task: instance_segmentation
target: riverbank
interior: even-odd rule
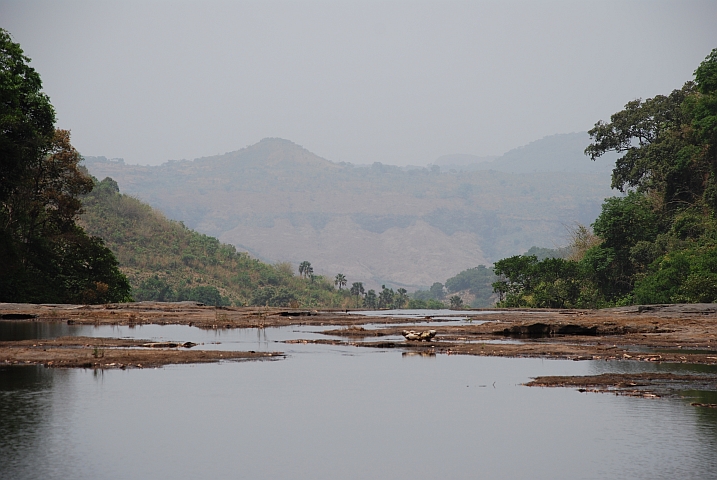
[[[637,306],[602,310],[525,310],[455,311],[455,315],[468,319],[457,322],[446,316],[416,318],[362,315],[349,311],[323,311],[261,307],[208,307],[192,302],[167,303],[155,302],[139,302],[126,304],[96,305],[52,305],[0,304],[0,319],[66,323],[70,325],[186,325],[204,329],[264,328],[298,325],[334,326],[338,328],[323,331],[327,340],[295,338],[294,343],[341,343],[370,348],[395,348],[421,354],[473,355],[511,357],[534,357],[579,360],[615,360],[717,365],[717,304]],[[11,364],[19,362],[56,366],[105,368],[113,363],[127,365],[159,365],[223,360],[229,358],[264,358],[267,354],[161,348],[152,350],[106,345],[104,361],[91,357],[96,345],[90,342],[69,347],[69,339],[60,339],[64,345],[42,345],[42,349],[26,343],[0,342],[0,362]],[[408,328],[418,331],[428,330],[426,321],[437,334],[431,342],[405,341],[400,334]],[[122,355],[134,361],[122,361]],[[101,339],[106,342],[120,339]]]

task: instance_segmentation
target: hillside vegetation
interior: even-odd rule
[[[221,243],[215,238],[192,231],[180,222],[169,220],[160,213],[135,198],[120,193],[117,183],[109,177],[95,184],[95,188],[83,198],[84,213],[79,221],[89,233],[103,239],[118,259],[121,271],[129,278],[134,299],[166,301],[194,300],[213,305],[256,305],[309,307],[320,306],[340,306],[353,300],[346,291],[337,291],[329,281],[319,276],[300,278],[294,275],[291,266],[287,264],[269,265],[236,250],[233,246]]]
[[[495,262],[495,271],[502,278],[494,284],[504,306],[563,307],[589,307],[632,304],[717,302],[717,49],[695,70],[695,81],[686,83],[681,89],[645,100],[634,100],[625,105],[625,109],[612,115],[610,122],[599,121],[589,133],[593,141],[585,151],[593,159],[611,151],[619,154],[612,176],[612,186],[627,195],[607,199],[602,206],[602,212],[593,224],[593,233],[585,232],[575,238],[585,248],[575,248],[569,259],[551,258],[540,261],[536,256],[515,256]]]
[[[456,275],[446,280],[444,284],[435,281],[429,290],[418,290],[411,295],[410,308],[444,308],[448,306],[453,309],[466,307],[481,308],[490,307],[496,303],[496,296],[493,291],[492,284],[498,279],[492,269],[480,264],[479,266],[461,271]]]
[[[494,283],[500,280],[491,267],[480,265],[462,271],[456,275],[446,280],[444,284],[436,282],[427,290],[419,290],[410,295],[409,308],[444,308],[448,306],[452,308],[485,308],[495,306],[499,298],[493,287]],[[576,249],[568,247],[554,249],[537,247],[533,246],[521,257],[534,257],[538,260],[544,260],[550,258],[567,258]],[[574,230],[579,233],[582,227],[578,226]],[[572,238],[578,238],[574,234]]]

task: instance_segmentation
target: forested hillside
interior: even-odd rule
[[[287,140],[267,139],[238,151],[207,158],[169,162],[157,167],[137,166],[95,157],[85,159],[88,170],[98,178],[113,177],[123,191],[144,200],[170,217],[269,262],[291,262],[295,269],[302,260],[313,261],[317,272],[330,276],[340,271],[374,289],[384,284],[409,289],[431,285],[437,279],[446,279],[471,266],[490,263],[509,254],[523,252],[534,245],[549,246],[564,243],[565,226],[577,221],[589,224],[598,216],[600,203],[610,194],[609,178],[582,153],[583,143],[576,149],[574,135],[549,138],[531,145],[518,156],[526,162],[534,155],[542,166],[553,151],[564,162],[582,163],[584,170],[596,169],[594,173],[566,172],[558,175],[552,172],[515,174],[495,171],[443,172],[440,167],[408,169],[377,163],[364,167],[332,163]]]
[[[510,257],[495,263],[495,272],[503,277],[495,285],[504,306],[569,307],[585,307],[636,304],[700,302],[716,302],[717,296],[717,49],[696,69],[694,81],[667,95],[629,102],[607,122],[599,121],[589,133],[593,141],[585,151],[593,159],[610,152],[620,154],[612,174],[612,186],[627,195],[607,199],[602,206],[602,212],[593,225],[593,233],[576,237],[584,248],[575,248],[569,260],[557,258],[541,260],[534,256]]]
[[[166,219],[163,215],[135,198],[120,193],[116,182],[109,177],[95,184],[95,188],[82,198],[84,210],[80,222],[90,234],[103,238],[118,259],[121,271],[129,278],[134,299],[168,301],[195,300],[211,305],[327,306],[340,306],[353,300],[345,290],[337,291],[332,283],[320,276],[307,275],[303,278],[295,277],[290,264],[269,265],[236,250],[233,246],[221,243],[215,238],[192,231],[179,222]]]

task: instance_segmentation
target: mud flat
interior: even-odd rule
[[[201,350],[190,350],[195,345],[188,342],[152,342],[144,340],[86,337],[62,337],[54,339],[11,341],[0,342],[0,365],[19,365],[38,364],[55,368],[69,368],[118,369],[156,367],[173,364],[208,363],[229,360],[245,360],[278,359],[283,357],[282,352],[256,352]]]
[[[158,302],[101,305],[50,305],[0,304],[0,319],[54,322],[82,325],[187,325],[205,329],[262,328],[296,325],[337,326],[321,332],[333,338],[325,341],[296,339],[292,343],[344,343],[359,347],[390,348],[427,355],[446,354],[517,357],[536,357],[581,360],[612,360],[717,365],[717,304],[661,305],[639,306],[599,310],[495,310],[480,312],[455,311],[469,320],[442,322],[429,316],[423,318],[369,317],[348,312],[258,307],[209,307],[193,302],[162,303]],[[4,345],[0,362],[33,361],[46,364],[66,359],[68,366],[91,363],[143,364],[153,358],[159,364],[213,361],[230,358],[258,358],[265,354],[167,349],[162,361],[155,352],[107,345],[103,359],[87,358],[95,347],[87,342],[80,360],[70,361],[68,352],[54,352],[59,358],[51,358],[47,352],[58,350],[53,346],[41,348],[26,346],[22,357],[15,346]],[[405,341],[400,333],[409,326],[418,332],[429,328],[421,325],[429,320],[437,335],[432,342]],[[137,362],[121,361],[122,355],[128,358],[136,358]],[[9,356],[5,349],[11,349],[15,356]]]
[[[365,329],[358,325],[324,331],[328,335],[349,337],[357,345],[369,347],[398,348],[420,352],[432,351],[436,353],[518,357],[538,357],[580,360],[619,360],[717,365],[717,304],[694,304],[639,307],[600,310],[526,311],[508,310],[480,315],[481,324],[431,325],[437,334],[434,342],[383,341],[374,337],[400,336],[405,326]],[[416,323],[414,329],[421,330],[420,323]],[[363,336],[364,342],[355,342]]]
[[[692,390],[713,391],[717,390],[717,375],[703,374],[683,374],[652,372],[646,373],[638,373],[616,374],[612,373],[590,376],[553,376],[537,377],[524,385],[535,387],[575,387],[581,392],[613,393],[619,395],[649,398],[659,398],[665,396],[679,396],[679,392],[686,390]],[[717,408],[717,404],[707,403],[693,403],[694,406]]]

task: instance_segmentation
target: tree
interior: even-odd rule
[[[444,309],[445,305],[441,302],[437,300],[431,299],[424,300],[422,299],[410,299],[407,308],[412,309],[430,309],[437,310]]]
[[[588,132],[594,141],[586,148],[585,153],[593,160],[611,150],[623,155],[617,160],[612,176],[612,187],[623,192],[630,188],[636,188],[639,193],[657,192],[668,206],[678,207],[686,202],[692,203],[701,193],[705,174],[709,174],[710,167],[703,162],[702,152],[695,148],[690,116],[683,106],[686,99],[695,93],[696,87],[693,82],[687,82],[683,88],[665,96],[660,95],[646,100],[635,100],[627,103],[624,110],[611,116],[611,123],[600,121]]]
[[[352,295],[356,296],[357,301],[356,306],[357,309],[359,306],[359,302],[360,296],[364,294],[364,287],[362,283],[363,282],[354,282],[351,287],[350,292]]]
[[[252,305],[259,306],[290,306],[292,302],[296,302],[296,295],[285,287],[276,288],[271,286],[257,289],[254,293],[250,302]]]
[[[713,213],[717,211],[717,177],[715,169],[717,169],[717,47],[706,58],[694,72],[695,80],[699,94],[687,101],[686,109],[692,116],[692,126],[696,139],[702,147],[705,162],[711,167],[709,176],[704,183],[704,190],[703,197],[707,205],[711,208]]]
[[[40,77],[29,65],[18,44],[13,43],[6,31],[0,29],[0,176],[0,301],[63,303],[103,303],[130,300],[130,286],[125,276],[119,271],[116,259],[99,238],[89,236],[75,223],[82,206],[80,196],[93,190],[93,180],[79,168],[80,154],[71,146],[69,131],[54,129],[54,112],[46,96],[42,93]]]
[[[695,80],[668,95],[629,102],[623,110],[612,115],[609,123],[599,121],[589,133],[593,141],[584,151],[593,160],[609,151],[620,153],[612,175],[612,186],[627,195],[605,199],[600,215],[593,225],[594,236],[586,227],[579,228],[574,236],[570,260],[550,259],[539,261],[534,256],[506,258],[495,263],[495,272],[502,276],[493,286],[500,297],[500,306],[554,307],[592,307],[636,303],[701,302],[717,302],[717,156],[717,48],[695,70]]]
[[[399,288],[396,292],[397,294],[395,298],[395,307],[400,309],[402,308],[408,303],[409,299],[407,294],[407,290],[404,288]]]
[[[513,306],[520,306],[521,299],[525,292],[531,291],[534,281],[534,267],[538,262],[537,257],[532,255],[528,256],[514,256],[499,261],[494,264],[494,273],[499,276],[499,280],[493,283],[493,287],[496,293],[498,293],[500,302],[507,301]]]
[[[435,282],[430,288],[430,290],[429,290],[431,294],[433,299],[438,300],[443,300],[445,297],[444,288],[443,284],[439,283],[440,282]]]
[[[583,278],[577,262],[556,258],[548,258],[538,262],[536,256],[516,256],[501,260],[495,263],[495,272],[500,276],[500,280],[492,285],[500,297],[499,306],[508,307],[566,308],[579,306]]]
[[[300,263],[299,268],[299,274],[305,278],[310,278],[313,274],[313,269],[310,262],[306,261],[304,261]]]
[[[366,293],[365,299],[365,303],[366,307],[375,309],[378,305],[378,301],[377,296],[375,290],[371,289]]]
[[[457,295],[455,295],[450,297],[450,308],[453,309],[462,309],[463,307],[463,300]]]
[[[594,232],[603,242],[587,250],[583,257],[584,264],[588,266],[595,283],[608,300],[614,300],[628,294],[634,286],[634,277],[637,272],[631,253],[638,243],[650,243],[655,241],[660,229],[660,219],[651,206],[648,197],[631,191],[627,196],[608,198],[602,206],[602,212],[593,225]]]
[[[204,285],[193,288],[188,291],[187,300],[198,302],[210,306],[225,306],[230,304],[225,297],[222,297],[217,287]]]
[[[45,156],[49,144],[54,137],[55,112],[47,96],[42,91],[42,84],[39,74],[29,65],[30,59],[24,55],[19,44],[13,43],[8,32],[0,28],[0,187],[0,202],[4,202],[13,195],[15,188],[23,183],[27,165],[32,165]]]
[[[575,222],[573,225],[567,228],[570,239],[569,245],[565,248],[567,255],[558,258],[566,258],[570,260],[579,261],[583,258],[588,250],[600,244],[603,241],[596,235],[595,235],[591,228],[582,224]]]
[[[690,264],[698,258],[694,254],[682,255],[677,252],[686,249],[708,256],[716,232],[712,218],[717,214],[717,48],[695,70],[695,82],[687,82],[682,89],[673,91],[670,95],[629,102],[624,110],[613,115],[610,123],[598,122],[589,133],[594,141],[585,151],[593,159],[609,151],[621,153],[613,173],[613,187],[629,192],[626,197],[607,199],[593,229],[603,242],[586,251],[582,264],[604,298],[610,302],[661,301],[709,297],[710,294],[688,295],[679,293],[691,270]]]
[[[346,278],[342,273],[338,273],[335,278],[334,285],[338,285],[339,290],[341,290],[343,286],[346,286],[347,282]]]
[[[134,293],[135,300],[140,301],[157,301],[161,302],[174,301],[176,295],[174,291],[164,278],[160,278],[156,275],[143,281]]]
[[[492,283],[498,280],[492,269],[486,268],[483,264],[463,271],[445,281],[445,289],[450,293],[454,293],[466,290],[475,297],[471,304],[474,307],[488,307],[492,302],[492,296],[493,294]],[[547,257],[557,253],[557,250],[541,249],[534,247],[529,252],[534,251],[538,251]]]
[[[393,290],[388,288],[384,285],[382,285],[382,290],[379,294],[378,301],[378,308],[389,308],[393,307],[394,299],[395,294]]]

